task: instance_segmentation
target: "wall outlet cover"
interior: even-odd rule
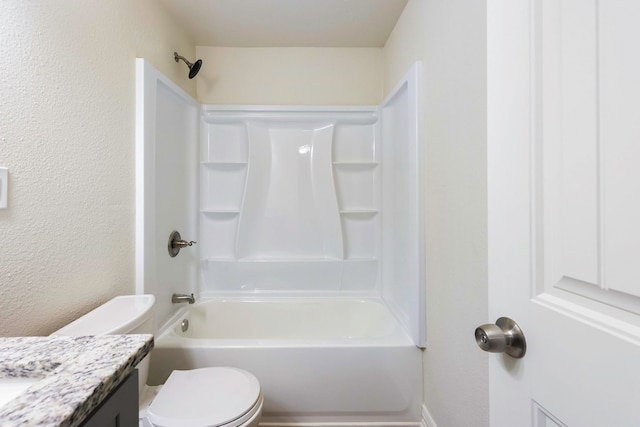
[[[7,208],[8,192],[8,169],[5,167],[0,167],[0,209],[4,209]]]

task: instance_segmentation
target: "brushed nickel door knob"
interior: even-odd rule
[[[507,317],[500,317],[495,324],[487,324],[479,326],[475,331],[476,342],[481,349],[488,352],[497,353],[505,353],[514,358],[522,358],[526,352],[526,341],[522,331],[516,322]]]

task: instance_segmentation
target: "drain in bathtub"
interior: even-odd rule
[[[181,328],[182,332],[186,332],[188,330],[189,326],[189,321],[187,319],[183,319],[183,321],[181,323]]]

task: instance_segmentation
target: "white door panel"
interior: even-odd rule
[[[488,131],[489,245],[490,320],[507,315],[519,323],[527,337],[528,352],[521,361],[494,355],[490,364],[491,426],[640,426],[640,279],[640,97],[640,25],[640,3],[630,0],[489,0],[488,5]]]

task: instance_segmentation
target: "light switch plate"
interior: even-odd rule
[[[8,169],[5,167],[0,167],[0,209],[7,209],[8,191]]]

